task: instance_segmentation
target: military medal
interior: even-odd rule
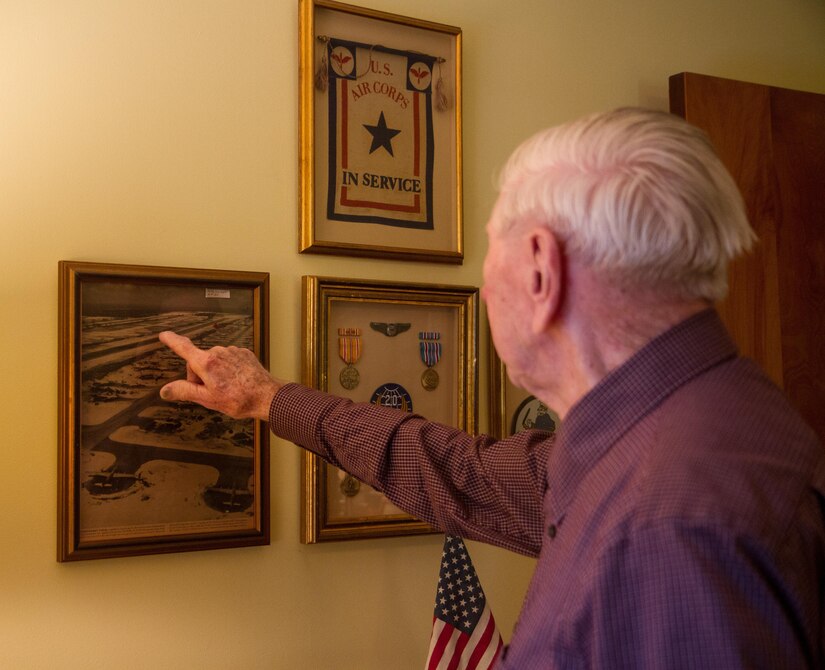
[[[348,497],[354,497],[360,491],[361,483],[356,478],[351,475],[347,474],[340,483],[340,489],[343,494]]]
[[[361,345],[361,332],[360,328],[338,328],[339,357],[346,363],[346,367],[339,373],[339,380],[342,387],[348,390],[354,389],[358,384],[360,380],[360,375],[354,364],[358,362],[362,352]]]
[[[419,346],[420,356],[427,368],[422,374],[421,379],[421,383],[425,390],[431,391],[437,388],[439,381],[439,376],[434,367],[441,357],[442,347],[440,340],[440,333],[435,331],[421,331],[419,334]]]

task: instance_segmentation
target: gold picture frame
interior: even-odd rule
[[[462,142],[461,115],[461,29],[327,0],[300,0],[300,180],[300,252],[450,263],[463,263]]]
[[[157,340],[159,331],[174,330],[189,337],[200,347],[235,344],[253,350],[264,365],[268,365],[268,309],[269,275],[265,273],[60,261],[59,266],[59,387],[58,562],[269,544],[269,503],[268,430],[261,421],[232,419],[190,403],[171,403],[160,400],[159,389],[168,381],[186,376],[186,364]]]
[[[560,420],[556,412],[527,391],[513,384],[507,373],[506,366],[498,355],[490,335],[489,340],[490,384],[489,433],[500,440],[526,429],[535,428],[553,432],[558,428]]]
[[[477,350],[478,288],[470,287],[404,283],[390,283],[311,276],[303,276],[303,384],[354,400],[390,405],[475,433],[477,426]],[[381,494],[309,452],[302,453],[303,465],[301,542],[307,543],[428,533],[434,530],[427,524],[399,510]]]

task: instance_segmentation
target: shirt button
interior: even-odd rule
[[[550,524],[547,530],[548,535],[551,539],[555,538],[557,532],[557,528],[555,524]]]

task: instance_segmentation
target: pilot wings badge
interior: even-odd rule
[[[406,331],[411,327],[411,323],[395,323],[371,322],[370,327],[374,330],[383,334],[388,337],[394,337]]]

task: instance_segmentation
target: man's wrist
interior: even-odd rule
[[[271,407],[277,394],[286,383],[282,381],[273,378],[270,384],[267,384],[265,389],[261,391],[260,398],[255,409],[255,418],[264,421],[269,421]]]

